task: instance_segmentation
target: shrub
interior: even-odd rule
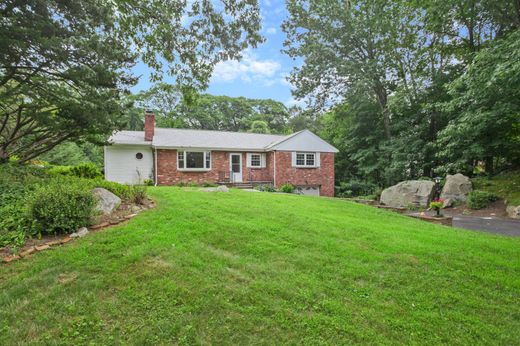
[[[295,189],[295,186],[291,184],[287,183],[285,184],[284,184],[280,187],[280,191],[284,193],[293,193]]]
[[[144,185],[149,186],[154,186],[154,181],[151,179],[145,179],[144,181]]]
[[[33,229],[39,233],[55,234],[58,233],[70,233],[75,231],[80,227],[89,225],[94,214],[95,200],[91,192],[91,187],[83,182],[79,181],[75,182],[68,180],[54,179],[45,184],[40,185],[32,195],[28,202],[28,214],[33,220]]]
[[[104,176],[103,175],[100,169],[93,163],[84,163],[79,165],[71,167],[71,174],[77,177],[91,179],[101,178]]]
[[[472,209],[480,209],[484,208],[490,204],[492,202],[496,201],[499,197],[493,193],[483,191],[475,190],[469,193],[467,202],[469,207]]]
[[[131,195],[131,201],[136,204],[143,204],[147,196],[146,186],[142,185],[135,185],[130,187]]]
[[[100,169],[93,163],[84,163],[74,166],[54,166],[49,168],[47,172],[51,175],[58,175],[73,176],[81,178],[92,179],[102,178],[103,175]]]
[[[254,188],[257,190],[265,192],[275,192],[276,190],[272,185],[266,184],[261,184],[263,185],[258,185]]]
[[[336,194],[338,197],[347,198],[377,194],[378,188],[376,184],[364,182],[353,180],[349,182],[341,182],[339,186],[336,186]]]

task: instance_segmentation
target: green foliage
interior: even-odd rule
[[[260,184],[262,185],[258,185],[254,188],[257,190],[265,192],[276,192],[276,190],[272,185],[268,184]]]
[[[67,141],[58,145],[46,153],[40,156],[39,159],[54,165],[72,166],[87,162],[92,162],[99,166],[103,166],[103,148],[101,145],[97,145],[90,143],[85,143],[79,144]],[[140,114],[140,115],[142,119],[142,114]]]
[[[121,0],[103,1],[15,0],[5,0],[0,6],[3,22],[0,31],[1,47],[9,47],[0,56],[0,158],[4,163],[15,154],[21,162],[26,162],[47,152],[61,143],[72,140],[77,143],[90,142],[102,142],[104,138],[124,125],[123,112],[128,106],[121,98],[138,79],[128,73],[139,60],[151,67],[153,81],[159,81],[165,72],[175,78],[185,95],[196,89],[205,89],[213,68],[218,61],[239,58],[244,50],[261,42],[259,9],[256,1],[237,0],[226,6],[200,0],[187,3],[174,0],[129,2]]]
[[[92,193],[89,185],[79,181],[53,179],[38,187],[31,196],[27,202],[27,208],[29,216],[33,221],[33,227],[37,232],[45,234],[72,233],[81,227],[90,225],[94,215],[95,199]]]
[[[475,189],[490,192],[495,194],[501,198],[507,201],[509,205],[520,205],[520,171],[510,171],[508,172],[504,172],[491,178],[485,177],[481,177],[476,179],[472,179]]]
[[[13,164],[0,165],[0,246],[22,246],[26,238],[45,233],[66,232],[75,231],[76,227],[87,225],[94,214],[91,205],[92,189],[96,187],[102,187],[110,191],[129,203],[143,203],[147,195],[146,186],[130,186],[106,181],[101,178],[91,179],[77,177],[71,174],[71,167],[57,166],[49,168],[36,166]],[[80,169],[81,172],[90,172],[90,169]],[[81,173],[88,176],[99,176],[89,174]]]
[[[443,203],[445,203],[441,200],[433,200],[432,202],[431,200],[429,207],[434,210],[438,211],[439,210],[443,207]]]
[[[74,176],[79,178],[94,179],[100,178],[103,176],[101,171],[98,166],[93,163],[82,163],[76,166],[53,166],[49,168],[47,172],[51,175],[57,175]]]
[[[279,189],[280,192],[287,193],[293,193],[295,189],[295,186],[291,184],[287,183],[285,184],[283,184]]]
[[[281,28],[287,33],[286,53],[305,62],[294,69],[289,78],[295,87],[295,97],[310,101],[309,114],[325,110],[316,127],[321,135],[340,150],[336,157],[336,183],[359,178],[385,187],[403,180],[452,172],[471,174],[480,161],[486,161],[486,172],[493,174],[493,168],[511,167],[520,162],[519,72],[520,24],[514,2],[508,0],[468,2],[452,1],[409,1],[357,0],[353,1],[287,1],[288,17]]]
[[[337,197],[346,198],[362,196],[369,195],[375,195],[378,189],[376,185],[372,183],[355,180],[352,180],[348,182],[341,182],[340,185],[335,187],[335,193]]]
[[[143,185],[150,186],[154,186],[154,181],[151,179],[145,179],[143,183],[145,184]]]
[[[100,178],[103,176],[101,171],[95,164],[91,163],[83,163],[78,165],[71,168],[71,174],[75,176],[80,178],[93,179]]]
[[[186,100],[179,87],[163,83],[150,89],[131,96],[134,106],[127,114],[127,129],[143,130],[141,120],[145,109],[153,110],[156,115],[157,126],[162,127],[185,128],[264,133],[287,133],[290,114],[288,110],[282,103],[269,99],[250,99],[243,97],[216,96],[208,94],[202,94],[192,99]]]
[[[481,209],[486,207],[491,203],[497,200],[498,196],[496,194],[489,192],[477,190],[474,190],[469,193],[467,201],[468,206],[472,209]]]

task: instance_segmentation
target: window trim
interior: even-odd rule
[[[212,167],[212,161],[211,159],[212,155],[211,151],[197,150],[177,150],[177,169],[178,171],[189,172],[204,172],[211,171]],[[204,153],[203,158],[204,168],[186,168],[187,153],[190,153],[188,152]],[[185,167],[180,167],[179,162],[179,153],[183,153],[183,166]],[[205,167],[208,162],[209,160],[209,167]]]
[[[294,166],[300,168],[314,168],[318,167],[317,162],[317,153],[315,152],[295,152],[294,162]],[[298,155],[304,155],[303,159],[304,163],[303,165],[299,164],[298,163]],[[314,164],[312,165],[308,165],[307,162],[308,158],[307,157],[309,156],[312,155]]]
[[[247,153],[247,168],[254,169],[261,169],[266,167],[266,154],[261,152],[249,152],[251,153]],[[258,166],[252,164],[252,159],[253,155],[259,155],[260,159],[260,163]]]

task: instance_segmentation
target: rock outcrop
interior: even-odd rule
[[[96,207],[95,209],[106,215],[110,214],[118,208],[121,203],[121,199],[117,196],[111,192],[103,188],[95,188],[92,192],[97,201]]]
[[[466,202],[468,195],[472,190],[472,184],[469,177],[463,175],[459,173],[453,175],[447,175],[445,184],[439,197],[445,201],[444,206],[447,207],[451,205],[456,202]]]
[[[507,213],[508,217],[516,219],[520,219],[520,204],[519,206],[515,206],[511,205],[506,208]]]
[[[411,205],[419,207],[428,207],[430,201],[433,195],[435,183],[425,180],[413,180],[409,181],[403,181],[382,191],[380,202],[385,205],[397,208],[404,207],[408,207]]]

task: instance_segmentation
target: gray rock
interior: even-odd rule
[[[85,227],[81,227],[77,232],[70,234],[70,237],[73,238],[79,238],[83,237],[89,233],[88,229]]]
[[[224,185],[221,185],[217,187],[216,190],[216,191],[223,192],[229,192],[229,188],[228,187]]]
[[[472,184],[469,178],[459,173],[453,175],[447,175],[445,184],[443,188],[441,193],[440,198],[446,200],[451,199],[452,203],[457,202],[466,202],[468,194],[472,191]]]
[[[105,215],[111,214],[115,210],[118,208],[121,203],[121,199],[117,196],[111,192],[103,188],[95,188],[92,192],[95,197],[97,201],[96,207],[95,209],[101,212]]]
[[[508,206],[506,209],[506,210],[508,217],[516,219],[520,219],[520,205],[518,206]]]
[[[403,181],[382,191],[380,202],[385,205],[397,208],[413,205],[419,207],[428,207],[430,201],[434,192],[434,188],[435,184],[433,182],[425,180],[412,180],[410,181]]]

